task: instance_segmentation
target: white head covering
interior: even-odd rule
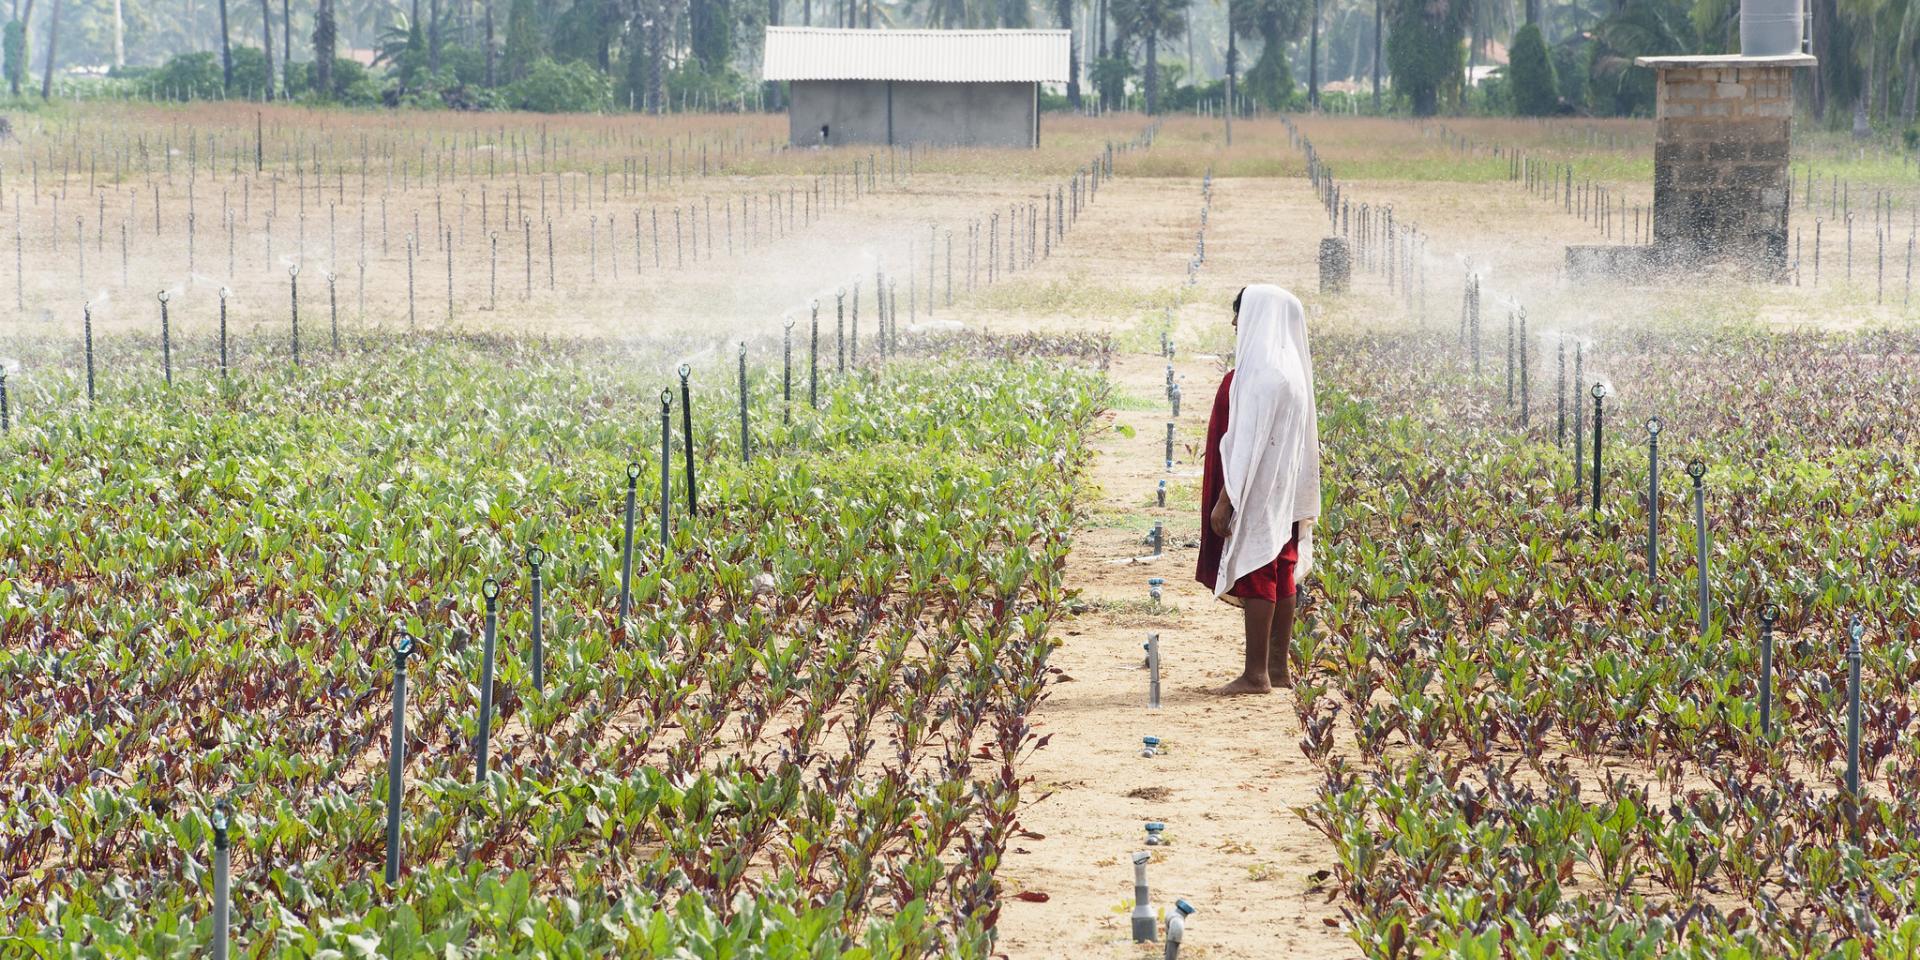
[[[1234,508],[1230,533],[1225,542],[1214,588],[1216,596],[1224,595],[1242,577],[1274,560],[1289,539],[1293,522],[1317,517],[1320,511],[1319,450],[1313,376],[1303,307],[1294,295],[1274,285],[1262,284],[1245,288],[1238,313],[1236,365],[1230,390],[1228,425],[1220,444],[1226,494]]]

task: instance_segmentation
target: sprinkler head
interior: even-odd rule
[[[1696,486],[1700,485],[1703,479],[1707,469],[1703,460],[1696,458],[1688,463],[1686,470],[1687,474],[1694,480]]]
[[[1608,389],[1604,383],[1596,382],[1591,389],[1591,395],[1597,400],[1603,399],[1607,395]]]
[[[526,550],[525,558],[528,565],[536,569],[544,563],[545,555],[544,551],[538,546],[531,546]]]
[[[691,371],[690,365],[686,363],[681,363],[678,368],[678,373],[681,380],[685,381],[689,378]]]
[[[1780,617],[1780,610],[1778,604],[1769,602],[1761,609],[1760,616],[1763,624],[1770,626],[1777,622]]]
[[[741,357],[745,356],[747,352],[747,345],[745,341],[741,341],[739,344],[739,348],[738,352]]]
[[[1153,736],[1145,736],[1143,739],[1143,749],[1141,753],[1142,757],[1150,758],[1159,754],[1160,738]]]
[[[395,625],[399,633],[399,637],[390,644],[391,651],[399,658],[404,658],[414,650],[417,641],[408,630],[404,623],[400,623]]]
[[[215,803],[209,817],[210,824],[217,831],[224,832],[231,823],[231,811],[227,799],[221,799]]]
[[[1151,862],[1151,853],[1144,851],[1135,853],[1132,857],[1132,863],[1135,865],[1143,865]]]
[[[1864,633],[1864,627],[1860,617],[1855,616],[1850,620],[1849,631],[1849,635],[1853,645],[1853,651],[1857,654],[1859,647],[1860,641]]]
[[[289,266],[288,271],[290,277],[297,277],[300,271],[300,264],[293,264]]]
[[[497,600],[500,592],[500,586],[497,580],[489,576],[483,581],[482,590],[483,597],[490,602]]]
[[[229,288],[223,285],[223,286],[219,288],[218,294],[221,300],[224,301],[230,296],[231,292]]]
[[[1149,846],[1163,845],[1165,842],[1161,836],[1166,826],[1162,822],[1148,822],[1145,826],[1147,837],[1145,843]]]
[[[630,482],[636,481],[641,474],[643,468],[639,462],[630,462],[627,466],[626,471],[627,477]]]
[[[160,303],[165,304],[170,300],[170,293],[165,290],[157,292],[157,298]]]
[[[1175,908],[1181,916],[1189,916],[1196,912],[1195,908],[1187,901],[1183,899],[1178,899],[1175,904]]]
[[[661,405],[663,413],[671,409],[672,402],[672,394],[670,389],[663,388],[660,395]]]
[[[1645,424],[1646,429],[1650,437],[1657,437],[1662,430],[1663,426],[1661,419],[1656,415],[1649,418]]]

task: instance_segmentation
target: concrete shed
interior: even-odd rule
[[[1068,81],[1071,35],[1067,30],[876,30],[768,27],[764,60],[764,80],[789,83],[790,140],[796,146],[848,144],[916,144],[1032,148],[1040,143],[1039,85]]]

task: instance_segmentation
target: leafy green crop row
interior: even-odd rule
[[[807,408],[804,357],[796,366],[796,404],[782,403],[778,362],[751,370],[752,462],[741,463],[733,368],[722,360],[693,378],[700,513],[687,516],[675,450],[673,538],[664,552],[637,522],[633,615],[617,621],[625,463],[642,462],[639,504],[658,503],[659,388],[672,361],[653,347],[439,336],[416,343],[356,340],[349,355],[295,371],[250,367],[229,384],[191,364],[166,388],[143,340],[102,343],[100,406],[89,413],[73,347],[40,345],[25,358],[24,420],[0,446],[9,465],[0,496],[0,797],[1,957],[196,955],[208,937],[210,804],[224,796],[234,804],[235,947],[290,955],[665,956],[680,950],[760,956],[987,954],[999,897],[993,870],[1016,825],[1028,712],[1041,697],[1087,431],[1103,399],[1104,346],[1082,342],[955,340],[831,379],[818,412]],[[400,623],[426,643],[411,659],[403,877],[395,890],[381,882],[392,640]],[[503,582],[490,776],[472,783],[478,705],[480,580]],[[546,692],[530,681],[526,548],[546,551]]]
[[[1325,538],[1337,545],[1294,651],[1305,665],[1296,704],[1308,732],[1301,747],[1324,764],[1321,797],[1299,813],[1333,841],[1335,885],[1356,939],[1371,956],[1907,956],[1920,940],[1920,733],[1913,691],[1920,674],[1920,596],[1912,570],[1920,548],[1910,410],[1920,339],[1909,333],[1819,334],[1658,327],[1609,330],[1585,355],[1619,390],[1608,403],[1604,518],[1597,523],[1579,507],[1572,474],[1572,407],[1559,448],[1554,341],[1534,351],[1532,421],[1525,430],[1491,375],[1476,381],[1453,349],[1436,358],[1434,334],[1322,335],[1316,343],[1330,484]],[[1864,618],[1862,797],[1845,794],[1846,622]],[[1704,459],[1713,607],[1707,633],[1697,632],[1691,483],[1677,464]],[[1661,567],[1650,581],[1645,555],[1646,416],[1664,417]],[[1770,733],[1759,725],[1759,609],[1780,603]]]

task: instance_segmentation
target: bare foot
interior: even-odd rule
[[[1255,678],[1241,676],[1226,685],[1212,689],[1208,692],[1217,696],[1229,696],[1271,693],[1271,687],[1269,682],[1265,677]]]
[[[1283,671],[1279,672],[1270,672],[1268,676],[1270,686],[1275,689],[1292,689],[1293,683],[1288,673]]]

